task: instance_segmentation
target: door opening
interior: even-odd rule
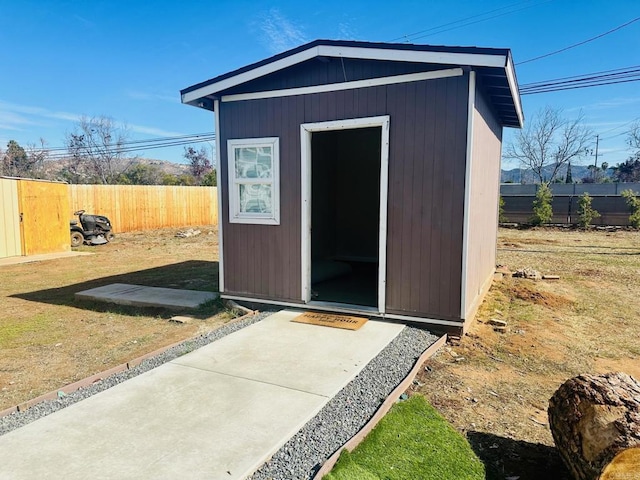
[[[374,307],[379,306],[380,194],[382,126],[313,132],[311,138],[311,300]]]

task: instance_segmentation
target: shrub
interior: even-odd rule
[[[629,221],[632,226],[636,228],[640,228],[640,201],[633,190],[628,189],[621,192],[621,196],[624,198],[627,205],[631,213],[629,217]]]
[[[544,183],[537,189],[535,200],[533,202],[533,215],[530,222],[534,225],[539,225],[550,222],[553,214],[551,202],[552,200],[552,194],[548,184]]]
[[[588,228],[594,219],[600,217],[599,212],[592,207],[592,199],[586,191],[583,195],[581,195],[578,201],[578,213],[579,217],[578,224],[581,228]]]
[[[499,196],[498,213],[498,219],[499,223],[503,223],[507,221],[507,219],[505,215],[504,214],[504,207],[505,203],[503,197]]]

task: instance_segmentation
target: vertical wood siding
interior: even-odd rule
[[[5,179],[0,178],[0,258],[15,256],[20,256],[22,253],[21,247],[19,214],[17,180]]]
[[[18,194],[20,214],[22,218],[21,224],[22,254],[27,255],[62,252],[70,250],[69,215],[69,198],[66,184],[24,180],[18,180]]]
[[[493,275],[495,267],[498,218],[498,206],[502,129],[481,88],[477,88],[473,122],[471,188],[471,199],[469,209],[470,228],[468,234],[468,259],[467,268],[465,313],[469,312],[488,278]]]
[[[224,209],[225,293],[300,302],[301,293],[300,276],[301,269],[300,124],[390,114],[389,188],[387,264],[387,312],[456,320],[460,317],[462,234],[467,114],[468,76],[300,96],[220,103],[221,169]],[[228,208],[226,140],[233,138],[280,137],[281,207],[281,222],[279,226],[228,224]],[[389,65],[387,74],[394,73]]]
[[[216,187],[160,186],[98,185],[68,185],[70,200],[67,223],[73,216],[73,212],[82,209],[88,213],[102,215],[109,218],[116,233],[171,227],[178,227],[217,224],[218,206]]]

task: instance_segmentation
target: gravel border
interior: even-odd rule
[[[262,466],[248,479],[253,480],[266,480],[311,479],[330,456],[356,434],[369,420],[393,390],[409,373],[422,353],[439,338],[422,329],[406,326],[394,340],[386,347],[312,419]]]
[[[20,427],[114,386],[124,381],[139,375],[183,355],[217,340],[236,331],[258,322],[275,312],[273,311],[265,311],[242,320],[227,324],[215,330],[186,341],[142,362],[137,366],[109,376],[89,386],[77,390],[68,394],[59,394],[59,398],[55,400],[46,400],[20,412],[15,412],[0,418],[0,436]]]
[[[406,325],[401,332],[348,384],[333,398],[294,436],[248,479],[253,480],[311,479],[327,459],[358,432],[369,420],[393,390],[409,373],[422,353],[440,338],[424,330]],[[264,311],[252,317],[223,326],[218,329],[182,343],[144,361],[138,366],[109,376],[100,381],[54,400],[44,401],[22,412],[16,412],[0,418],[0,436],[114,386],[232,333],[262,320],[275,311]]]

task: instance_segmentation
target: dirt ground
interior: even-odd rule
[[[498,262],[514,270],[528,266],[543,273],[560,275],[560,280],[531,280],[510,278],[494,283],[468,334],[428,361],[413,388],[424,396],[457,428],[465,434],[486,466],[489,479],[548,480],[570,480],[553,444],[546,417],[547,400],[564,381],[581,373],[623,371],[640,379],[640,281],[640,233],[636,231],[584,231],[561,229],[499,230]],[[192,238],[175,238],[176,229],[119,235],[114,243],[98,247],[80,247],[94,255],[0,268],[0,410],[121,363],[158,348],[215,328],[233,317],[213,304],[198,313],[200,320],[189,325],[167,322],[173,312],[130,309],[73,301],[74,292],[114,282],[215,291],[217,287],[217,236],[211,227],[200,227],[202,234]],[[496,332],[489,322],[493,318],[507,321],[506,333]]]
[[[500,229],[497,261],[513,270],[529,267],[546,274],[559,275],[559,280],[529,280],[509,277],[493,285],[469,333],[458,342],[451,343],[427,363],[414,388],[423,394],[456,428],[465,433],[476,452],[485,463],[489,479],[520,479],[571,480],[559,457],[549,429],[546,411],[549,398],[564,381],[578,374],[622,371],[640,379],[640,314],[640,233],[629,231],[584,231],[559,229],[512,230]],[[499,333],[489,322],[492,318],[507,321],[507,332]]]
[[[137,233],[120,234],[113,243],[96,247],[84,246],[77,249],[94,255],[0,267],[0,411],[165,346],[215,328],[233,318],[230,313],[220,309],[220,304],[207,305],[195,314],[200,319],[189,324],[169,322],[170,317],[178,313],[164,310],[128,308],[74,300],[74,292],[116,282],[211,291],[217,291],[217,231],[212,227],[203,226],[200,235],[187,238],[176,238],[177,228]]]

